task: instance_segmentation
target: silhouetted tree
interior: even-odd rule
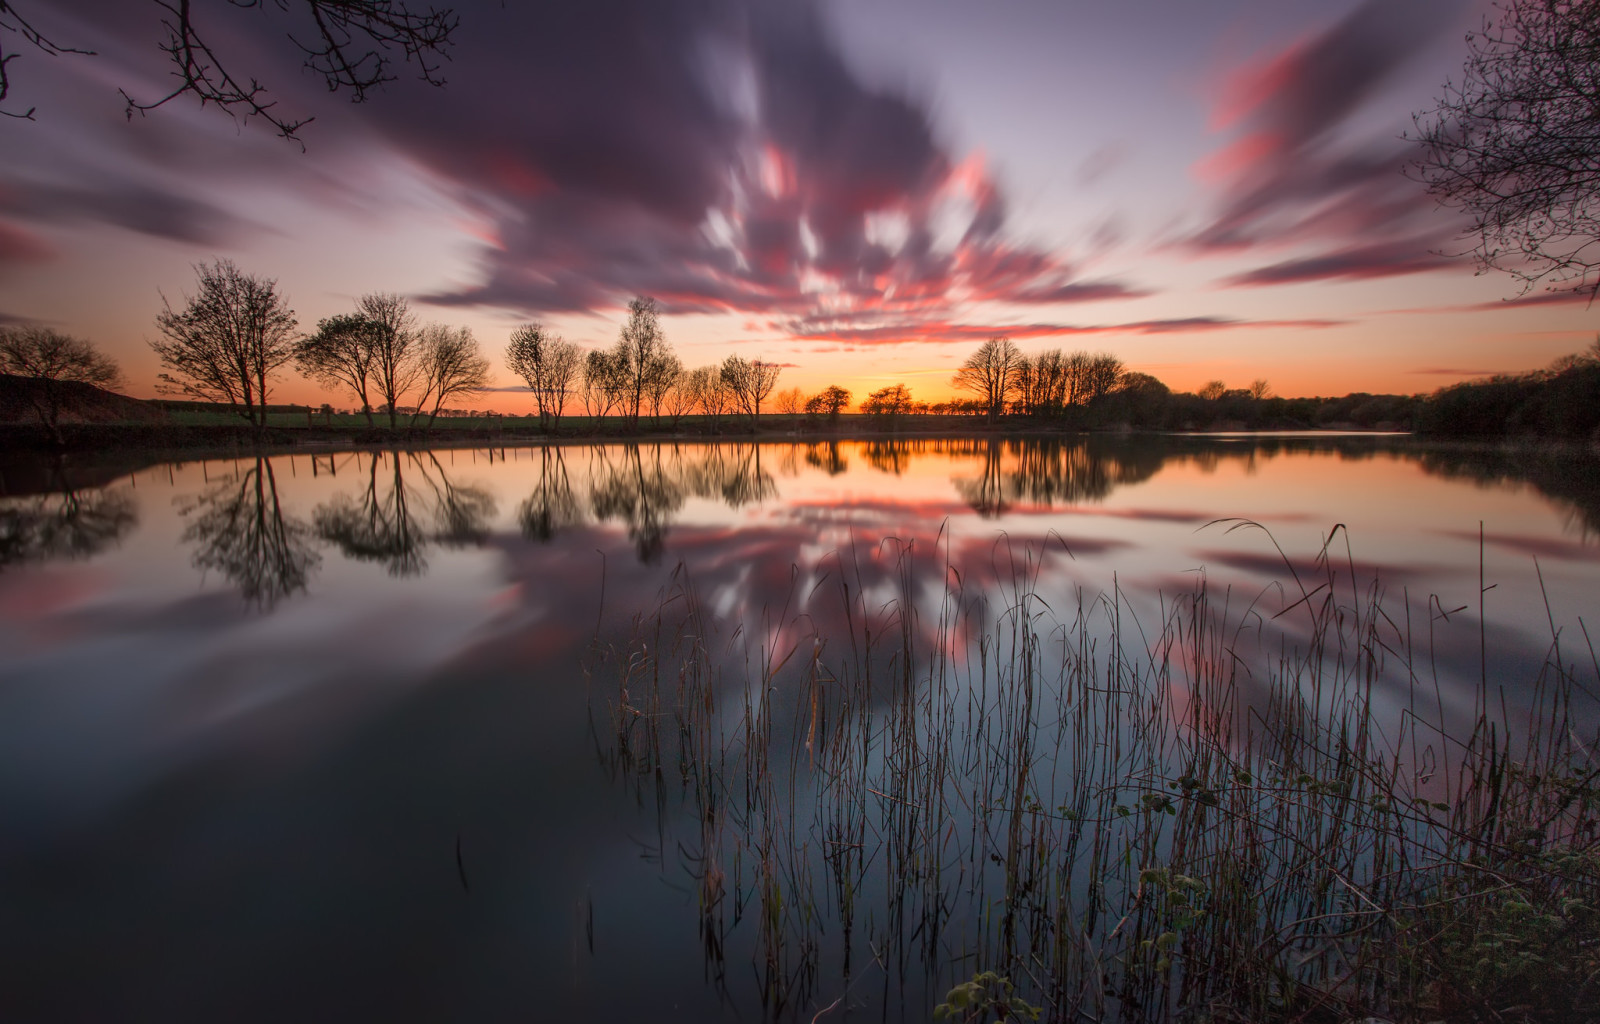
[[[670,376],[674,368],[681,372],[681,366],[673,356],[662,331],[658,306],[654,298],[640,296],[630,302],[628,319],[622,328],[612,356],[622,389],[622,411],[636,427],[643,406],[659,380]]]
[[[543,429],[559,432],[560,419],[566,404],[582,376],[584,355],[580,347],[559,337],[547,335],[542,325],[533,322],[513,330],[506,358],[507,366],[524,380],[534,397]]]
[[[886,420],[892,426],[898,417],[910,411],[913,403],[910,391],[904,384],[894,384],[870,393],[861,408],[863,413]]]
[[[721,379],[740,410],[749,418],[752,432],[756,431],[762,402],[771,394],[776,385],[781,369],[778,365],[760,359],[746,360],[736,355],[730,355],[721,366]]]
[[[627,370],[617,357],[618,353],[601,350],[591,350],[586,354],[582,384],[582,396],[586,414],[594,419],[597,427],[600,419],[625,402],[629,386]]]
[[[296,366],[300,373],[326,388],[346,388],[359,401],[369,426],[374,426],[369,391],[377,338],[377,325],[360,313],[338,315],[320,321],[316,333],[300,340],[294,347]]]
[[[682,417],[691,413],[700,406],[706,375],[702,367],[696,370],[679,372],[663,399],[663,404],[667,414],[671,417],[674,431],[678,429]]]
[[[1253,381],[1248,390],[1252,399],[1259,401],[1271,397],[1272,391],[1270,384],[1265,378],[1260,378]]]
[[[228,405],[259,430],[265,427],[271,377],[294,356],[295,315],[276,289],[276,281],[245,275],[231,260],[220,259],[211,264],[196,264],[200,290],[178,311],[163,300],[164,308],[156,323],[164,339],[150,344],[170,373],[160,374],[160,390],[188,395],[204,401]]]
[[[681,362],[676,356],[669,353],[656,364],[645,385],[653,419],[659,421],[663,406],[669,395],[673,393],[685,372]]]
[[[722,375],[722,369],[718,364],[697,368],[689,373],[689,385],[696,397],[697,403],[714,429],[720,429],[722,417],[729,411],[732,400],[731,390]]]
[[[397,427],[398,408],[403,397],[409,393],[422,376],[420,334],[415,316],[411,313],[407,299],[393,293],[372,293],[362,297],[358,304],[360,313],[372,327],[372,351],[371,374],[374,387],[387,412],[391,431]]]
[[[1227,391],[1224,381],[1219,380],[1213,380],[1202,386],[1196,393],[1201,399],[1214,402],[1221,399]]]
[[[825,415],[836,424],[842,412],[849,407],[852,395],[849,391],[836,385],[831,385],[806,401],[804,411],[810,415]]]
[[[438,86],[444,83],[438,73],[458,21],[452,9],[415,11],[403,0],[281,0],[272,5],[258,0],[232,0],[232,6],[300,13],[288,34],[304,55],[304,68],[319,76],[330,91],[348,90],[353,101],[366,100],[369,92],[394,79],[393,56],[397,51],[405,62],[416,64],[421,79]],[[231,60],[211,44],[214,38],[230,39],[232,30],[205,35],[195,11],[215,9],[183,0],[152,0],[152,28],[165,35],[160,47],[174,64],[177,83],[165,96],[141,102],[122,90],[129,114],[151,110],[186,94],[240,118],[261,117],[287,139],[298,140],[297,132],[313,119],[295,119],[281,114],[256,75],[239,73]],[[30,0],[0,0],[0,41],[10,32],[47,54],[93,55],[93,51],[50,39],[32,25],[23,12],[31,6]],[[16,55],[4,53],[0,45],[0,105],[7,99],[10,83],[8,65]],[[36,111],[9,112],[0,107],[0,112],[31,119]]]
[[[1105,396],[1115,388],[1123,372],[1123,366],[1120,360],[1111,355],[1102,353],[1086,356],[1081,365],[1081,382],[1078,399],[1085,403],[1092,402]]]
[[[1005,403],[1016,386],[1022,354],[1008,338],[996,337],[984,342],[962,365],[952,379],[953,387],[976,394],[986,409],[991,422],[1004,411]]]
[[[1472,218],[1473,252],[1480,266],[1509,272],[1527,288],[1542,280],[1570,281],[1582,289],[1600,269],[1600,121],[1594,103],[1600,84],[1600,6],[1588,0],[1508,0],[1467,39],[1469,52],[1460,85],[1449,84],[1434,110],[1415,118],[1423,151],[1415,169],[1441,204],[1463,210]]]
[[[456,396],[482,392],[489,385],[489,361],[481,355],[477,341],[467,327],[452,328],[437,324],[430,324],[421,331],[418,350],[418,384],[420,392],[412,422],[427,408],[429,430],[445,401]]]
[[[121,385],[121,374],[115,362],[97,350],[90,342],[60,333],[50,328],[31,326],[0,327],[0,371],[38,381],[37,386],[29,391],[30,398],[41,423],[45,425],[58,445],[64,442],[59,426],[63,383],[79,383],[110,389]]]
[[[190,518],[182,539],[197,546],[192,563],[203,571],[218,571],[235,586],[246,602],[270,608],[280,600],[306,588],[311,573],[320,562],[308,524],[284,513],[280,503],[271,459],[257,457],[250,469],[209,491],[180,511]]]

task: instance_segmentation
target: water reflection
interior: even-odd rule
[[[548,543],[562,530],[578,525],[585,521],[585,509],[573,486],[563,447],[546,447],[538,451],[540,466],[537,485],[518,508],[518,520],[523,536],[531,540]]]
[[[1069,442],[1051,438],[995,439],[984,441],[978,452],[983,462],[978,474],[958,476],[951,481],[960,495],[983,518],[997,518],[1019,503],[1041,506],[1103,501],[1119,486],[1146,481],[1160,469],[1164,461],[1161,450],[1128,445],[1107,449],[1088,439]]]
[[[664,550],[667,531],[690,497],[717,500],[734,509],[774,499],[778,493],[776,481],[763,465],[761,447],[755,444],[700,447],[626,445],[594,448],[590,454],[589,512],[597,521],[620,521],[643,562],[658,562]],[[525,537],[549,542],[560,529],[583,522],[585,517],[571,484],[563,456],[546,451],[541,457],[539,481],[518,512]]]
[[[1417,463],[1428,473],[1449,479],[1467,479],[1484,486],[1529,485],[1563,511],[1569,530],[1584,539],[1600,534],[1600,462],[1592,458],[1574,458],[1571,453],[1560,449],[1540,448],[1525,450],[1456,448],[1420,452]]]
[[[426,549],[432,542],[451,547],[483,544],[497,506],[493,496],[481,487],[456,484],[433,452],[394,452],[370,453],[366,485],[355,498],[343,493],[316,508],[314,515],[317,535],[336,546],[348,559],[380,563],[391,577],[414,577],[427,572]]]
[[[823,471],[830,476],[836,476],[844,473],[848,470],[849,462],[842,456],[840,444],[836,441],[805,445],[805,460],[807,464]]]
[[[36,561],[70,560],[90,557],[119,541],[138,521],[131,495],[123,489],[74,489],[66,486],[64,475],[57,471],[52,476],[56,491],[7,499],[0,504],[0,567]]]
[[[217,571],[233,584],[247,603],[267,607],[306,588],[309,577],[321,560],[309,525],[302,520],[285,514],[279,496],[276,475],[270,458],[256,458],[252,466],[180,507],[180,513],[189,521],[181,539],[196,545],[191,564],[203,571]]]

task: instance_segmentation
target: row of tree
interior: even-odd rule
[[[1079,429],[1118,426],[1163,430],[1354,425],[1468,434],[1533,433],[1588,437],[1600,402],[1600,349],[1570,358],[1548,371],[1443,389],[1433,397],[1352,395],[1342,399],[1275,399],[1265,379],[1233,390],[1214,380],[1192,394],[1175,394],[1152,375],[1127,370],[1115,355],[1054,350],[1028,355],[1003,336],[981,343],[954,374],[951,384],[972,397],[929,405],[899,382],[872,392],[860,403],[860,412],[893,428],[903,416],[937,414],[1019,418]],[[265,427],[274,380],[291,365],[307,379],[350,396],[373,427],[380,412],[394,430],[403,414],[430,427],[448,401],[488,389],[491,365],[468,328],[420,322],[404,298],[393,294],[366,294],[352,311],[323,319],[311,334],[299,334],[297,320],[272,281],[245,274],[228,260],[197,266],[198,288],[178,309],[164,301],[152,347],[163,363],[160,390],[231,408],[257,428]],[[754,430],[764,409],[836,421],[853,403],[850,391],[834,384],[809,397],[796,387],[774,395],[781,370],[778,363],[732,355],[719,364],[686,369],[666,339],[654,299],[635,298],[613,347],[586,350],[530,322],[513,331],[504,361],[531,392],[544,431],[559,432],[565,411],[577,407],[593,420],[616,416],[635,429],[645,414],[678,427],[683,417],[698,414],[715,424],[730,414],[744,417]],[[0,370],[40,381],[30,392],[39,417],[61,442],[58,424],[68,381],[111,388],[122,381],[116,365],[87,342],[40,327],[0,328]]]
[[[613,348],[587,351],[549,332],[538,323],[524,325],[514,330],[506,356],[507,366],[522,379],[533,396],[543,428],[558,433],[562,413],[575,398],[590,418],[621,416],[633,427],[646,412],[658,421],[665,413],[676,426],[684,416],[699,412],[715,420],[734,410],[755,423],[775,388],[781,369],[776,363],[733,355],[720,363],[687,370],[664,337],[656,300],[642,296],[631,301],[628,317]]]

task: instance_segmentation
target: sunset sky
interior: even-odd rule
[[[209,3],[205,23],[236,67],[268,84],[287,114],[316,116],[299,146],[183,98],[129,122],[118,88],[144,100],[167,90],[156,7],[145,0],[37,0],[27,12],[59,42],[97,51],[97,57],[19,52],[8,110],[37,107],[36,121],[0,119],[0,320],[41,322],[96,341],[121,362],[133,395],[152,396],[159,366],[146,345],[164,294],[176,303],[193,283],[192,263],[221,255],[279,282],[306,329],[372,290],[405,292],[424,318],[469,325],[493,359],[501,392],[478,403],[510,412],[531,406],[499,359],[511,328],[533,319],[586,346],[610,345],[633,294],[659,298],[669,341],[691,367],[737,352],[789,364],[779,387],[843,384],[858,394],[899,381],[927,401],[948,397],[950,373],[982,338],[1004,333],[1029,352],[1055,347],[1108,351],[1179,389],[1265,377],[1283,395],[1427,391],[1461,378],[1538,366],[1590,343],[1600,316],[1570,295],[1526,294],[1504,273],[1476,274],[1456,215],[1440,210],[1403,171],[1414,150],[1401,136],[1459,72],[1484,4],[1457,0],[1243,0],[1080,3],[1073,0],[628,0],[551,4],[520,0],[465,1],[444,89],[404,79],[355,106],[300,70],[281,15]],[[273,399],[341,403],[289,374]]]

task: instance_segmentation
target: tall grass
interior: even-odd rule
[[[948,544],[929,551],[891,542],[842,552],[817,574],[799,573],[787,606],[738,625],[714,622],[682,568],[656,611],[635,620],[627,637],[596,644],[590,662],[592,724],[602,761],[657,809],[694,888],[709,979],[774,1020],[816,1020],[864,1006],[914,1019],[1015,1019],[1037,1008],[1045,1020],[1342,1021],[1374,1014],[1397,1020],[1594,1020],[1600,999],[1600,762],[1591,754],[1596,660],[1585,635],[1581,663],[1570,661],[1559,634],[1533,680],[1480,679],[1474,707],[1455,717],[1440,691],[1426,632],[1375,583],[1363,592],[1325,551],[1321,580],[1294,579],[1273,611],[1198,580],[1144,623],[1118,588],[1053,609],[1041,594],[1042,552],[1001,548],[1001,583],[970,585],[949,562]]]

